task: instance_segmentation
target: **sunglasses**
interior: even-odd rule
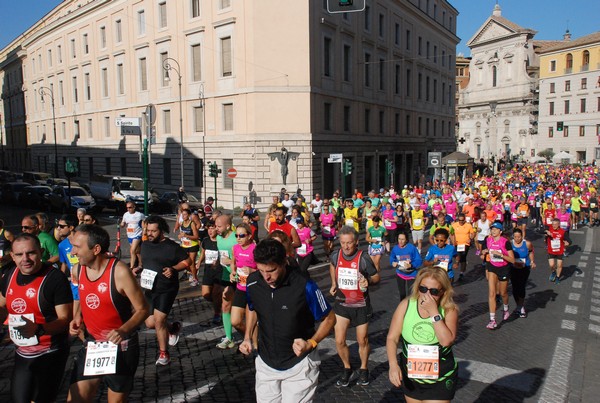
[[[24,230],[33,230],[37,227],[35,226],[22,226],[21,228]]]
[[[442,290],[435,288],[429,288],[420,285],[418,288],[419,292],[424,294],[428,292],[433,296],[437,296],[441,294],[442,292]]]
[[[91,219],[84,219],[83,222],[93,222],[93,220]]]
[[[68,225],[66,224],[57,224],[57,228],[58,227],[62,229],[68,227]]]
[[[249,234],[235,234],[235,237],[238,238],[244,238]]]

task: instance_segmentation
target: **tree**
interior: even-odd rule
[[[548,148],[547,149],[540,151],[537,155],[541,157],[545,158],[549,161],[552,159],[555,154],[552,149]]]

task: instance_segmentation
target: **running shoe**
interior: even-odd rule
[[[338,380],[337,379],[336,386],[341,387],[345,387],[349,386],[353,373],[352,369],[344,368],[343,372],[339,379]]]
[[[554,271],[552,271],[549,277],[549,281],[552,282],[554,282],[555,281],[557,276],[556,277],[556,272]]]
[[[166,366],[167,365],[171,362],[169,353],[165,351],[161,351],[158,358],[156,362],[156,365]]]
[[[369,385],[370,381],[369,374],[369,370],[367,369],[360,369],[359,372],[357,383],[357,385],[364,386],[365,386]]]
[[[556,277],[555,284],[558,285],[559,285],[561,281],[563,278],[563,276],[559,276],[561,277]]]
[[[219,349],[220,349],[224,350],[233,348],[235,347],[235,343],[227,338],[225,337],[220,340],[222,341],[215,346]]]
[[[525,309],[526,308],[521,308],[521,311],[519,313],[519,317],[522,318],[527,318],[527,313]]]
[[[179,336],[182,326],[181,322],[176,321],[172,323],[171,328],[169,331],[169,334],[168,343],[170,346],[174,346],[178,343],[180,336]]]
[[[497,324],[495,320],[490,320],[490,321],[486,327],[488,329],[493,330],[497,328]]]
[[[481,252],[482,251],[478,250],[475,252],[476,256],[479,256]]]
[[[503,321],[507,321],[510,317],[510,311],[508,310],[504,310],[503,313]]]
[[[190,281],[190,285],[191,287],[195,287],[199,285],[199,281],[194,279],[195,280]]]

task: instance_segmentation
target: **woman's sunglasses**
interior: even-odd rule
[[[437,296],[441,294],[442,292],[442,290],[435,288],[428,288],[424,286],[419,286],[418,288],[419,292],[423,293],[424,294],[428,292],[433,296]]]

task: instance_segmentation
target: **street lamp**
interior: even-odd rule
[[[200,106],[202,108],[203,118],[203,134],[202,138],[203,150],[203,160],[202,158],[203,166],[202,173],[203,177],[200,197],[201,201],[204,194],[204,189],[206,182],[206,174],[204,166],[206,159],[206,147],[205,143],[206,133],[206,118],[205,120],[206,112],[206,102],[204,90],[204,85],[201,83],[199,92]]]
[[[51,99],[52,114],[53,122],[54,148],[54,173],[56,178],[58,178],[58,156],[57,139],[56,126],[55,107],[53,90],[51,88],[42,86],[38,91],[41,98],[41,102],[45,102],[44,100],[44,96],[48,95]]]
[[[163,67],[166,72],[166,79],[169,80],[169,71],[172,70],[176,72],[178,77],[179,97],[180,135],[180,163],[181,179],[180,186],[183,187],[184,185],[184,162],[183,139],[183,129],[182,106],[182,78],[180,65],[175,59],[167,57],[163,62]]]

